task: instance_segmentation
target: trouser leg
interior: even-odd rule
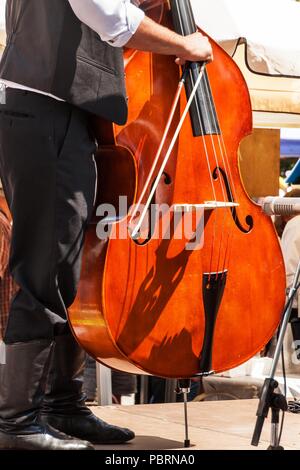
[[[85,406],[85,395],[82,390],[83,386],[83,377],[85,361],[85,353],[71,334],[59,336],[55,338],[54,351],[48,377],[47,385],[43,405],[43,414],[72,415],[82,411],[85,412],[88,410]]]
[[[5,338],[6,343],[24,342],[43,338],[52,339],[57,335],[64,334],[69,331],[67,322],[66,309],[74,300],[80,271],[80,262],[85,226],[92,213],[94,199],[96,175],[93,154],[95,150],[95,143],[88,130],[88,118],[86,114],[72,106],[37,94],[15,90],[7,90],[6,104],[0,106],[0,170],[4,188],[13,218],[13,227],[11,248],[10,267],[13,276],[20,289],[12,301]]]

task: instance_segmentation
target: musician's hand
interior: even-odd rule
[[[196,62],[211,62],[213,59],[213,53],[212,48],[209,41],[207,37],[203,35],[199,32],[183,37],[183,43],[182,52],[178,52],[176,62],[179,65],[184,65],[185,61]]]

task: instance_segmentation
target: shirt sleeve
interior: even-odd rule
[[[145,15],[143,11],[128,0],[68,0],[76,16],[93,30],[98,33],[101,39],[115,47],[122,47],[127,43],[138,28]]]

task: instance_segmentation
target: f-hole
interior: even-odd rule
[[[243,226],[238,216],[236,207],[232,207],[231,210],[232,217],[234,221],[235,224],[240,231],[244,233],[248,233],[253,229],[254,223],[253,218],[252,216],[248,214],[245,218],[245,222],[247,226],[247,228]],[[226,172],[220,167],[216,167],[213,172],[213,177],[215,181],[219,178],[219,173],[223,178],[226,190],[228,202],[236,202],[234,199],[232,191]]]

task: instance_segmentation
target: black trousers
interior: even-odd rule
[[[0,105],[0,174],[4,189],[13,217],[13,226],[10,265],[11,272],[20,289],[12,301],[4,340],[7,344],[57,336],[69,332],[66,310],[73,302],[80,275],[80,265],[85,227],[92,214],[95,193],[96,173],[93,155],[96,148],[95,141],[88,128],[88,114],[66,103],[36,93],[6,88],[6,103]]]

